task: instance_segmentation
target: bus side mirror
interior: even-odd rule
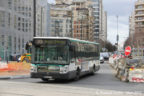
[[[26,43],[25,48],[27,51],[29,48],[29,47],[28,43]]]
[[[75,50],[75,46],[71,45],[69,48],[70,51],[74,51]]]
[[[28,50],[32,47],[32,42],[27,42],[25,46],[25,49]]]

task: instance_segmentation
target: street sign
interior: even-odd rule
[[[128,45],[125,49],[125,55],[128,56],[131,54],[131,47],[129,46]]]

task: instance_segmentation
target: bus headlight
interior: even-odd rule
[[[68,66],[63,66],[65,67],[60,67],[60,73],[63,74],[67,73],[69,69],[68,70]]]
[[[35,72],[36,74],[37,70],[37,66],[35,64],[31,64],[31,72]]]

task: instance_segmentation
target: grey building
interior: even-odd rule
[[[95,27],[94,34],[94,38],[96,41],[100,41],[98,40],[100,39],[104,41],[107,40],[107,14],[104,10],[103,5],[103,0],[92,0],[93,2],[93,6],[94,10],[93,14],[95,18]]]
[[[33,38],[33,34],[34,30],[33,29],[34,25],[33,22],[34,18],[33,13],[33,0],[0,0],[0,56],[2,59],[3,60],[10,59],[11,56],[22,55],[20,54],[26,53],[25,46],[27,42],[32,40]],[[50,7],[46,0],[36,0],[37,4],[36,5],[36,36],[48,36],[50,32]]]
[[[33,34],[33,4],[32,0],[0,0],[0,57],[4,60],[6,60],[7,57],[9,59],[10,56],[22,54],[22,53],[26,52],[25,47],[26,42],[29,42],[27,41],[32,40]]]
[[[101,29],[101,0],[92,0],[93,2],[93,6],[94,10],[93,14],[95,18],[95,21],[94,26],[95,24],[94,31],[94,38],[97,42],[99,40],[99,36]]]
[[[47,36],[50,36],[51,28],[51,22],[50,9],[50,5],[51,4],[47,3],[47,22],[46,27],[47,25],[47,31],[46,32]]]
[[[47,3],[47,0],[36,0],[36,36],[38,37],[42,37],[40,36],[44,37],[47,37],[50,33],[50,4]]]
[[[107,41],[107,12],[103,10],[102,19],[102,31],[100,35],[100,39],[104,41]]]

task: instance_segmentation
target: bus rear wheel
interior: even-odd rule
[[[76,74],[76,76],[74,80],[77,81],[80,79],[80,71],[81,70],[77,69]]]

